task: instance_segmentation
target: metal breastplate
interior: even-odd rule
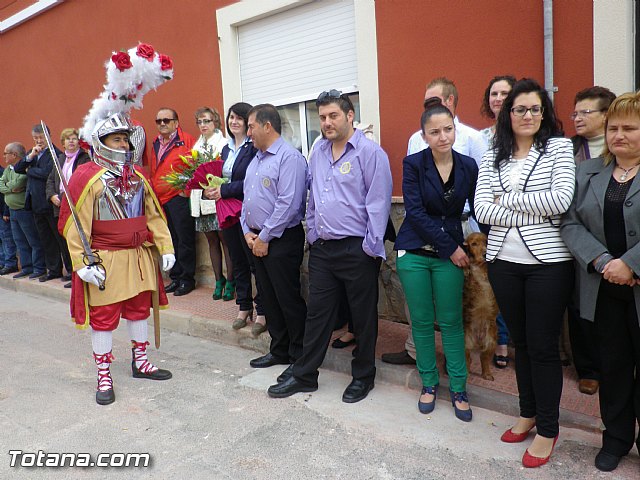
[[[107,171],[99,178],[104,187],[102,193],[99,195],[94,204],[94,218],[98,220],[118,220],[137,217],[144,215],[144,189],[142,179],[136,175],[131,176],[126,184],[123,186],[122,177],[118,176],[111,172]]]

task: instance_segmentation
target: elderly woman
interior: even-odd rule
[[[599,395],[601,415],[605,428],[602,435],[602,447],[595,459],[595,466],[602,471],[613,471],[623,456],[627,455],[635,443],[640,451],[640,437],[635,432],[640,419],[640,327],[639,323],[640,291],[638,276],[640,272],[640,197],[640,178],[637,173],[640,166],[640,93],[626,93],[613,101],[607,113],[605,124],[606,143],[603,157],[586,160],[579,164],[576,176],[576,193],[569,211],[562,224],[562,235],[580,266],[579,272],[581,317],[595,322],[601,374]]]
[[[224,237],[219,226],[216,213],[201,215],[195,218],[195,227],[196,231],[204,233],[208,243],[210,258],[216,282],[212,298],[216,300],[222,299],[226,301],[234,299],[235,291],[232,262]],[[221,130],[221,118],[219,113],[215,108],[203,107],[196,110],[195,115],[196,122],[201,134],[192,148],[202,153],[207,151],[221,153],[223,148],[228,144]],[[223,250],[226,265],[227,279],[223,274],[222,262]],[[193,194],[203,193],[199,190]]]
[[[403,162],[403,194],[406,211],[406,217],[397,236],[395,247],[398,251],[397,268],[412,320],[412,333],[416,348],[416,362],[423,386],[418,405],[420,413],[429,413],[434,410],[439,380],[435,350],[434,319],[439,322],[449,378],[451,400],[456,418],[466,422],[471,421],[472,415],[466,391],[467,369],[465,361],[464,335],[462,317],[462,300],[464,277],[463,268],[470,262],[462,247],[464,241],[461,220],[466,199],[473,199],[478,170],[475,160],[452,150],[455,139],[455,127],[452,112],[436,97],[426,101],[421,120],[422,135],[429,148],[405,158]]]
[[[516,83],[507,97],[499,114],[493,148],[486,153],[481,164],[475,196],[475,213],[479,222],[490,226],[487,250],[488,274],[499,307],[515,345],[515,368],[519,393],[520,417],[516,424],[502,435],[502,441],[512,443],[525,441],[532,427],[537,427],[537,435],[521,460],[525,467],[537,467],[548,462],[559,433],[559,407],[563,379],[558,343],[564,313],[573,290],[574,276],[573,260],[560,235],[560,216],[569,209],[575,186],[575,167],[570,139],[559,138],[562,133],[551,102],[545,90],[535,80],[523,79]]]
[[[59,155],[58,160],[66,183],[68,183],[72,174],[78,166],[90,161],[88,153],[81,149],[79,141],[78,130],[71,128],[66,128],[61,133],[61,144],[65,151]],[[59,209],[64,193],[64,188],[56,169],[54,167],[48,176],[46,186],[46,197],[53,206],[53,215],[57,222],[59,215]],[[63,261],[67,274],[62,279],[67,282],[71,281],[72,263],[66,241],[56,229],[56,239],[59,245]],[[64,288],[71,288],[71,283],[67,283]]]

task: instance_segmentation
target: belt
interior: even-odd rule
[[[408,253],[410,253],[421,256],[425,257],[434,258],[440,258],[436,252],[430,251],[420,248],[417,249],[407,250]]]
[[[257,235],[259,235],[261,232],[261,230],[255,229],[249,229],[251,232]]]

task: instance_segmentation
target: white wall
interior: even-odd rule
[[[593,8],[594,20],[593,26],[594,40],[594,84],[608,88],[618,95],[634,90],[634,9],[633,0],[595,0]]]

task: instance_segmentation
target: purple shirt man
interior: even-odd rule
[[[383,238],[389,217],[392,181],[388,157],[384,151],[374,142],[366,138],[360,130],[356,129],[348,141],[343,155],[334,162],[332,155],[332,142],[326,139],[322,140],[316,147],[310,161],[311,187],[307,214],[308,242],[312,245],[317,239],[332,240],[353,236],[364,237],[362,247],[365,253],[372,257],[386,258]]]
[[[264,151],[259,151],[254,159],[248,166],[244,183],[244,201],[241,216],[241,222],[243,233],[260,231],[258,237],[265,243],[281,236],[285,229],[298,225],[304,217],[306,194],[307,163],[302,154],[279,137],[275,142]]]

